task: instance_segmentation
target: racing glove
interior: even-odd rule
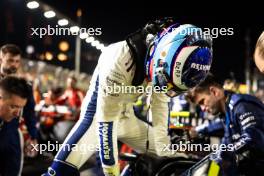
[[[120,175],[119,166],[117,165],[113,165],[115,166],[106,167],[108,166],[103,166],[103,171],[105,175],[106,176],[119,176]]]

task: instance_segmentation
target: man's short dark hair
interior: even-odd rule
[[[12,76],[7,76],[0,80],[0,90],[1,88],[4,92],[4,97],[8,97],[12,95],[16,95],[22,98],[27,99],[30,97],[32,91],[31,87],[27,81],[23,78]]]
[[[9,53],[14,56],[21,55],[22,53],[21,49],[16,45],[14,44],[5,44],[7,45],[3,45],[0,50],[2,54],[6,54]]]
[[[222,88],[222,86],[220,82],[216,79],[214,75],[210,73],[206,78],[206,79],[199,84],[195,87],[188,91],[187,96],[187,97],[190,101],[194,102],[195,97],[197,93],[201,93],[208,92],[208,94],[210,90],[209,90],[211,86],[216,86],[214,87]]]

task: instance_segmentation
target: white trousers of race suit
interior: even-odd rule
[[[124,115],[124,117],[119,119],[117,123],[118,129],[117,134],[118,140],[126,144],[132,148],[136,151],[140,153],[144,153],[147,151],[152,153],[156,153],[155,149],[154,144],[153,128],[146,123],[136,117],[134,113],[130,113],[128,117]],[[84,134],[76,144],[77,148],[71,151],[65,161],[79,168],[97,151],[98,151],[99,145],[97,125],[95,118],[94,118],[90,127]],[[79,120],[68,136],[65,141],[67,141],[71,134],[78,130],[78,123],[82,122]],[[167,144],[171,143],[168,136],[164,136],[164,138],[168,138]],[[147,150],[147,138],[149,141],[149,146]],[[132,105],[131,106],[131,110],[133,110]],[[59,151],[62,152],[64,151]]]

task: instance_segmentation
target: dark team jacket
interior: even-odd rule
[[[237,94],[230,92],[224,92],[227,98],[226,105],[226,112],[224,121],[225,123],[225,134],[223,139],[223,143],[228,144],[233,144],[233,152],[239,156],[243,159],[244,157],[254,159],[252,158],[264,160],[264,104],[260,100],[253,96],[244,94]]]

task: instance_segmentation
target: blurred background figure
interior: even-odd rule
[[[84,98],[84,92],[77,88],[77,80],[75,77],[71,76],[69,76],[67,80],[66,88],[62,96],[59,98],[58,103],[60,104],[64,104],[68,106],[71,110],[76,121],[78,120],[80,112],[81,104]]]
[[[75,123],[75,117],[71,110],[71,109],[68,105],[63,103],[60,98],[62,96],[64,89],[58,86],[53,86],[55,87],[50,88],[46,94],[44,94],[44,99],[39,102],[40,103],[36,105],[35,110],[37,113],[38,118],[39,116],[39,131],[40,141],[44,143],[50,141],[54,143],[58,142],[62,142],[65,138],[69,131]]]
[[[36,104],[39,104],[42,98],[42,96],[40,88],[40,81],[37,79],[36,78],[33,82],[33,93],[34,99]]]

